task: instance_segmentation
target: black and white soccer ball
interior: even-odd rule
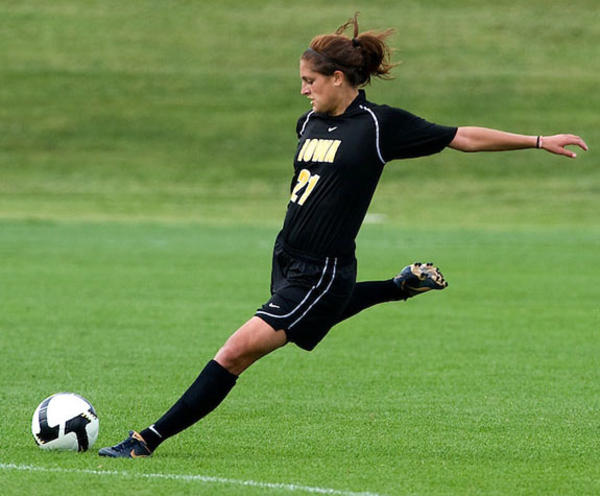
[[[52,450],[86,451],[93,445],[97,438],[99,429],[99,420],[91,403],[78,394],[64,392],[55,394],[42,401],[33,414],[32,423],[32,434],[37,444],[41,449]]]

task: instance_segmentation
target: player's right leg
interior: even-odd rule
[[[205,367],[195,381],[174,405],[156,422],[139,433],[131,431],[129,437],[117,445],[100,449],[98,455],[117,458],[132,458],[150,456],[160,443],[192,425],[216,408],[224,399],[236,383],[238,376],[253,363],[270,352],[286,344],[288,336],[282,331],[278,331],[258,317],[253,317],[234,333],[216,355]]]
[[[359,282],[355,286],[351,297],[338,322],[342,321],[372,306],[386,302],[404,300],[433,289],[438,290],[444,289],[448,284],[439,270],[431,263],[424,264],[416,262],[403,268],[398,275],[391,279],[380,281]]]
[[[423,264],[416,262],[406,267],[393,279],[394,283],[410,297],[432,290],[440,290],[446,288],[448,285],[439,269],[432,263]]]

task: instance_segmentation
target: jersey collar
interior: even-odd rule
[[[342,115],[343,116],[350,114],[355,113],[360,110],[360,106],[366,102],[366,94],[363,89],[359,89],[358,94]]]
[[[316,113],[316,115],[322,118],[327,119],[338,119],[360,112],[360,106],[366,102],[366,94],[363,89],[359,89],[358,94],[355,98],[346,109],[343,114],[335,116],[331,116],[327,114],[323,113]]]

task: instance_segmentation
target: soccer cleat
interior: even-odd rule
[[[405,267],[397,276],[393,278],[394,283],[410,297],[426,292],[433,289],[440,290],[445,288],[449,285],[445,280],[442,274],[433,263],[424,264],[416,262],[411,265]]]
[[[116,458],[129,458],[148,457],[152,455],[152,451],[148,447],[141,435],[135,431],[129,431],[129,437],[122,442],[114,446],[100,449],[98,453],[101,456]]]

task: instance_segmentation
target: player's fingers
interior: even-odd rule
[[[574,142],[571,144],[574,144],[578,146],[585,151],[588,151],[588,146],[583,139],[578,136],[574,136]]]
[[[588,146],[579,136],[571,135],[556,135],[547,138],[547,140],[544,144],[544,148],[553,153],[565,156],[571,158],[576,158],[578,154],[564,147],[570,145],[574,145],[578,146],[587,152]]]
[[[555,153],[557,153],[566,156],[570,158],[576,158],[576,153],[561,146],[558,149]]]
[[[574,145],[578,146],[585,151],[588,151],[588,147],[584,140],[579,136],[573,135],[565,135],[564,140],[562,144],[563,147],[569,145]]]

